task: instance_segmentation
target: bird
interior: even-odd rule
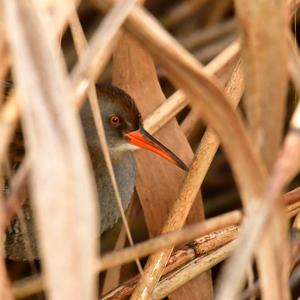
[[[142,148],[146,149],[160,156],[174,164],[186,172],[188,168],[182,160],[145,130],[142,124],[142,120],[141,115],[133,99],[123,90],[111,84],[96,84],[97,95],[107,142],[116,180],[119,188],[123,208],[126,209],[133,195],[136,175],[136,164],[133,156],[133,152]],[[115,195],[107,167],[105,161],[92,115],[91,107],[86,102],[81,110],[80,116],[92,165],[95,178],[100,206],[100,217],[101,223],[99,231],[100,235],[114,226],[120,217],[120,212],[116,202]],[[5,245],[7,258],[14,260],[30,260],[39,259],[38,246],[35,231],[33,215],[30,201],[26,201],[22,208],[23,212],[23,219],[27,230],[23,232],[19,218],[14,219],[8,228],[6,234],[6,240]]]

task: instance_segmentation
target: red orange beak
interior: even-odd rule
[[[175,164],[182,169],[186,171],[188,170],[188,168],[182,160],[180,159],[172,152],[157,140],[151,135],[142,127],[140,127],[140,129],[136,131],[129,132],[129,133],[125,135],[129,138],[129,143],[138,147],[146,149],[153,152],[166,159]]]

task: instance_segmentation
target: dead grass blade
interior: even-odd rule
[[[276,157],[282,137],[285,113],[285,101],[287,89],[287,70],[286,66],[287,52],[287,45],[284,41],[288,30],[286,1],[284,0],[274,2],[266,0],[259,3],[252,1],[245,3],[239,1],[235,1],[237,19],[241,30],[242,42],[242,55],[244,63],[246,86],[245,103],[247,118],[252,136],[269,170],[270,169]],[[271,98],[274,105],[270,105]]]
[[[186,48],[189,50],[202,46],[206,45],[208,43],[221,37],[236,31],[237,27],[235,20],[233,18],[226,21],[219,23],[214,26],[209,26],[209,27],[202,30],[198,30],[187,35],[178,37],[179,42]]]
[[[182,91],[177,91],[165,101],[154,111],[149,115],[147,117],[144,121],[143,124],[144,128],[150,133],[152,134],[157,131],[161,128],[169,121],[176,116],[176,114],[182,110],[188,103],[188,102],[185,96]]]
[[[107,14],[105,19],[102,21],[101,25],[91,39],[88,49],[83,55],[79,63],[72,69],[71,78],[75,90],[76,100],[76,106],[81,106],[88,89],[90,83],[95,81],[103,69],[111,55],[114,47],[121,33],[120,28],[135,4],[138,0],[127,0],[118,2]],[[105,5],[105,3],[99,0],[99,5]]]
[[[207,3],[207,0],[190,0],[192,1],[183,2],[181,3],[165,15],[163,19],[162,18],[162,23],[168,28],[172,27],[181,22],[185,19],[192,15],[204,5]]]
[[[171,274],[162,279],[157,286],[154,291],[153,295],[151,299],[161,299],[167,296],[174,291],[192,279],[199,274],[211,268],[228,257],[235,247],[236,245],[236,240],[229,243],[210,253],[206,256],[202,256],[197,258]]]
[[[189,102],[184,94],[180,89],[171,96],[161,105],[154,111],[144,120],[143,124],[146,130],[151,133],[155,133],[174,117],[180,111],[186,106]],[[205,68],[207,72],[221,79],[221,81],[227,81],[229,76],[227,73],[231,72],[234,65],[238,58],[239,50],[239,43],[235,42],[228,47],[223,51],[208,64]],[[194,114],[197,120],[199,119],[199,115],[196,110]],[[185,120],[181,126],[183,131],[187,134],[184,129]],[[194,120],[192,121],[191,127],[193,126]]]
[[[2,107],[3,97],[4,99],[3,94],[5,85],[3,83],[9,67],[10,63],[10,55],[8,50],[8,46],[6,36],[5,27],[4,29],[3,12],[2,5],[1,3],[0,22],[0,55],[1,59],[0,76],[0,107]]]
[[[14,74],[20,94],[19,101],[22,108],[22,118],[28,153],[32,166],[30,185],[35,213],[42,260],[50,299],[94,299],[96,292],[96,273],[94,267],[97,252],[96,241],[96,233],[98,228],[96,220],[96,193],[82,138],[79,122],[71,105],[72,95],[65,71],[55,47],[56,43],[50,34],[48,38],[43,33],[51,28],[42,17],[42,12],[37,10],[36,6],[25,1],[13,1],[5,2],[5,10],[6,24],[10,29],[10,41],[14,65]]]
[[[218,85],[212,78],[208,79],[197,62],[186,52],[165,32],[161,28],[153,19],[149,17],[145,11],[140,8],[136,7],[129,16],[125,24],[126,28],[141,39],[153,53],[160,63],[168,72],[169,77],[178,85],[182,87],[187,94],[193,100],[193,104],[201,106],[201,112],[206,120],[218,133],[222,140],[227,155],[229,159],[235,175],[236,180],[241,191],[242,198],[249,203],[254,200],[261,199],[261,195],[266,177],[266,173],[259,158],[255,153],[245,132],[240,119],[234,114],[232,109],[219,89]],[[143,299],[147,299],[150,296],[159,274],[157,267],[159,263],[160,259],[153,260],[152,267],[147,270],[144,277],[144,281],[139,285],[133,295],[133,299],[139,298],[142,294]],[[225,130],[223,124],[229,124]],[[203,101],[199,103],[199,98]],[[155,265],[155,272],[153,268]]]
[[[298,152],[300,142],[297,134],[292,129],[286,138],[283,148],[279,157],[275,164],[274,169],[267,184],[267,188],[265,192],[265,202],[258,208],[248,215],[248,220],[245,221],[244,226],[241,232],[240,240],[236,250],[227,263],[219,280],[219,285],[216,294],[216,299],[230,299],[236,296],[242,284],[242,274],[244,273],[245,263],[250,261],[256,249],[263,232],[269,228],[271,218],[274,216],[274,209],[278,203],[283,189],[286,185],[299,170],[300,164]],[[295,116],[294,120],[297,120],[297,110],[294,115]],[[234,284],[232,281],[234,277]],[[287,268],[288,264],[284,267]],[[282,216],[284,219],[286,216]]]
[[[94,84],[89,84],[88,97],[92,112],[93,117],[97,132],[100,144],[103,151],[104,158],[106,163],[111,180],[115,195],[117,204],[119,209],[128,239],[131,246],[133,246],[133,240],[125,213],[122,204],[121,197],[115,176],[113,168],[105,135],[105,133],[101,115],[99,103],[98,102],[96,88]],[[75,10],[74,10],[70,23],[72,35],[75,45],[76,50],[80,61],[84,52],[88,45],[82,28],[80,22],[79,18]],[[142,275],[142,267],[139,261],[140,260],[136,260],[137,266]]]
[[[218,294],[216,299],[223,299],[227,297],[233,297],[237,292],[239,281],[241,274],[241,261],[250,261],[252,255],[261,237],[264,228],[270,225],[270,220],[274,213],[274,209],[279,201],[280,195],[288,183],[297,173],[300,167],[300,161],[298,152],[300,141],[299,137],[300,121],[300,105],[298,103],[290,123],[290,129],[285,139],[282,149],[273,169],[266,187],[265,194],[265,201],[262,207],[257,212],[250,215],[248,221],[244,223],[244,228],[241,233],[240,243],[232,257],[229,260],[220,279]],[[299,68],[299,59],[298,54],[290,38],[289,41],[289,61],[288,65],[290,74],[297,89],[299,88],[298,84]],[[237,265],[239,269],[238,278],[236,271],[234,275],[232,271]],[[235,278],[234,284],[230,281]]]
[[[222,251],[224,245],[228,245],[231,241],[235,239],[237,235],[237,229],[235,226],[231,226],[202,237],[187,244],[173,253],[163,273],[165,276],[159,283],[155,290],[159,294],[154,298],[159,297],[163,298],[187,283],[219,262],[228,256],[232,249],[228,251]],[[104,296],[101,300],[109,300],[118,299],[120,300],[127,299],[133,291],[137,283],[138,277],[137,275]]]
[[[163,225],[173,204],[174,200],[178,194],[179,188],[183,181],[184,173],[166,162],[146,151],[140,151],[135,154],[137,165],[137,170],[136,187],[143,209],[146,222],[150,235],[154,236],[160,233]],[[142,117],[146,115],[159,105],[163,103],[165,98],[159,85],[155,67],[152,58],[146,49],[133,37],[127,34],[123,36],[114,54],[113,82],[128,92],[135,100]],[[156,136],[161,142],[169,147],[187,162],[191,161],[193,153],[188,143],[175,120],[171,120]],[[196,278],[198,289],[196,292],[191,286],[193,281],[169,297],[173,299],[177,298],[182,299],[197,299],[198,292],[210,298],[212,294],[212,287],[209,273],[203,273],[200,278]],[[189,223],[203,220],[203,209],[201,195],[199,193],[187,221]]]
[[[190,225],[180,230],[164,234],[147,241],[135,245],[135,246],[117,251],[107,254],[102,257],[102,263],[96,267],[101,271],[128,262],[132,261],[136,257],[141,257],[150,254],[167,247],[176,245],[193,239],[230,225],[234,225],[239,223],[242,219],[242,213],[239,211],[235,211],[213,218],[209,219],[202,223],[198,224]]]
[[[20,113],[17,100],[15,91],[13,91],[6,102],[0,113],[0,131],[1,135],[0,146],[0,162],[2,162],[12,136],[16,126]],[[53,13],[52,26],[53,30],[57,37],[60,37],[67,23],[70,14],[74,6],[78,6],[80,1],[78,0],[69,0],[64,2],[64,6],[58,6],[56,1],[51,1],[34,1],[41,9],[50,11]],[[8,68],[9,64],[10,63],[2,61],[3,66],[7,65]],[[5,57],[9,58],[8,54],[5,56],[1,56],[2,60]],[[56,11],[59,10],[59,12]]]
[[[237,224],[242,220],[242,213],[239,211],[232,211],[232,212],[211,218],[200,224],[192,225],[177,232],[170,232],[147,241],[137,244],[133,247],[124,249],[114,253],[107,254],[101,258],[101,264],[99,260],[96,266],[97,271],[101,271],[116,265],[115,260],[121,264],[133,260],[137,257],[141,257],[148,254],[150,251],[153,252],[165,247],[190,240],[194,237],[206,234],[210,235],[213,231]],[[40,276],[33,276],[14,282],[13,291],[16,298],[25,297],[43,290],[43,278]],[[282,201],[287,207],[287,212],[291,212],[288,218],[292,218],[300,208],[300,188],[297,188],[283,195]],[[173,265],[172,259],[163,273],[177,269],[177,262],[173,270],[169,264]],[[119,293],[120,287],[113,291],[113,293]],[[124,289],[127,289],[127,283],[124,284]],[[179,259],[184,263],[186,262],[185,257],[183,260]],[[205,236],[201,239],[206,239]],[[130,293],[133,291],[133,286],[132,289]]]
[[[287,88],[287,70],[286,63],[287,53],[286,34],[288,29],[286,0],[276,2],[268,1],[242,3],[235,0],[236,11],[241,31],[242,41],[242,55],[244,63],[245,80],[246,84],[245,105],[250,131],[254,142],[261,154],[269,171],[276,157],[282,138],[285,114],[285,103]],[[269,249],[266,245],[263,250],[259,252],[257,257],[263,297],[267,299],[288,299],[288,271],[283,258],[287,256],[286,229],[286,220],[281,215],[282,206],[278,206],[279,212],[274,212],[277,216],[277,222],[274,217],[273,226],[268,227],[271,232],[265,231],[265,237],[260,244],[271,245]],[[277,252],[277,257],[271,254]],[[274,105],[270,105],[271,98]],[[262,48],[262,40],[264,45]]]

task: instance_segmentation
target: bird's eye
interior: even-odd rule
[[[114,116],[111,116],[109,120],[111,125],[115,127],[118,127],[120,124],[120,118],[118,116],[112,115]]]

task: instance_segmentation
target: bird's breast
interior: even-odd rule
[[[100,203],[101,229],[101,233],[112,227],[116,223],[120,216],[120,212],[117,203],[115,194],[109,174],[105,163],[106,162],[102,161],[97,164],[96,169],[94,163],[94,168],[96,179],[99,198]],[[132,154],[129,152],[124,154],[122,158],[118,160],[112,160],[114,171],[120,194],[124,210],[126,210],[132,197],[134,190],[135,181],[136,173],[136,167],[134,159]]]

